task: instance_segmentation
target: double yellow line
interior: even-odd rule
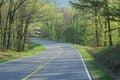
[[[59,53],[54,57],[46,63],[43,65],[41,65],[37,66],[35,70],[22,79],[23,80],[28,80],[28,79],[39,71],[46,67],[47,65],[53,61],[62,54],[63,50],[64,49],[60,48],[61,49]]]

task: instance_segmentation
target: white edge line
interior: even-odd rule
[[[85,62],[79,51],[76,49],[76,50],[79,54],[82,59],[82,61],[84,65],[84,66],[89,78],[89,80],[92,80],[91,76],[89,72]]]
[[[89,80],[93,80],[88,70],[85,62],[82,56],[78,50],[74,47],[70,45],[70,46],[76,50],[79,54],[79,56],[80,56],[84,66],[86,72],[88,76]]]

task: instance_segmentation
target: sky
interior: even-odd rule
[[[69,5],[69,0],[54,0],[57,5]]]

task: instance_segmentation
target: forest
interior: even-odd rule
[[[120,68],[120,63],[119,59],[120,55],[118,51],[119,51],[120,47],[120,0],[70,0],[70,5],[68,6],[57,6],[54,2],[54,0],[0,0],[0,50],[4,51],[9,50],[20,52],[25,50],[29,43],[29,38],[35,36],[43,38],[57,41],[62,42],[64,42],[76,44],[84,46],[89,46],[95,48],[102,48],[104,53],[105,52],[110,54],[111,53],[114,57],[113,53],[116,53],[117,57],[110,65],[109,69],[110,69],[114,70],[112,71],[119,74]],[[106,60],[108,61],[109,59],[104,58],[103,61]],[[116,50],[116,46],[117,48],[117,52],[111,50]],[[90,50],[87,51],[90,52]],[[101,55],[104,56],[104,54]]]
[[[103,47],[109,46],[113,46],[117,44],[118,44],[120,37],[120,25],[119,27],[120,21],[120,7],[119,3],[120,4],[119,0],[110,1],[106,0],[81,0],[77,2],[75,1],[70,1],[72,8],[69,6],[57,6],[49,0],[48,1],[40,0],[12,0],[1,0],[0,5],[0,44],[1,44],[0,48],[4,50],[9,49],[17,51],[22,51],[26,45],[27,39],[28,36],[33,33],[42,37],[43,37],[64,42],[68,42],[82,45],[86,45],[98,47],[105,46]],[[31,30],[33,31],[31,33],[30,29]]]

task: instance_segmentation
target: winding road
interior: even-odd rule
[[[37,44],[42,44],[46,46],[46,50],[37,54],[27,57],[26,57],[19,59],[13,60],[8,62],[0,63],[0,80],[92,80],[82,57],[76,49],[66,44],[54,42],[54,41],[41,40],[36,38],[31,38],[31,41],[34,42],[39,43]]]

